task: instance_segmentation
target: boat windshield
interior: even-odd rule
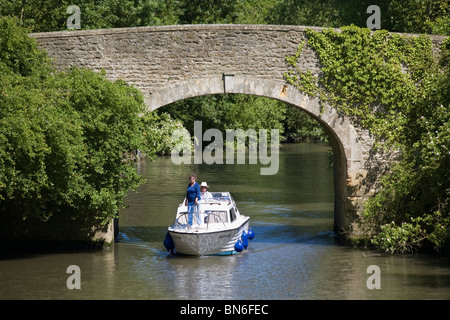
[[[202,202],[228,202],[233,201],[229,192],[211,192],[212,198],[210,197],[202,198]]]
[[[224,223],[228,222],[228,218],[227,211],[217,210],[206,210],[205,213],[205,220],[204,218],[205,223]]]
[[[229,222],[228,214],[228,210],[206,210],[202,211],[200,216],[202,223],[206,223],[207,225],[211,224],[220,223],[225,223]],[[188,224],[189,216],[188,212],[179,212],[176,219],[175,228],[185,228]],[[196,219],[195,218],[191,218],[195,223]]]

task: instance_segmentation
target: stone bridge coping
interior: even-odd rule
[[[283,31],[287,32],[292,31],[304,31],[308,29],[319,31],[330,29],[339,31],[340,28],[321,27],[313,26],[285,25],[275,25],[237,24],[186,24],[182,25],[169,25],[153,26],[133,27],[98,29],[79,30],[71,31],[61,31],[49,32],[31,33],[30,36],[38,38],[71,37],[76,37],[82,35],[101,35],[127,33],[152,32],[160,32],[164,31],[168,32],[179,31],[191,31],[195,30],[202,31],[229,30],[246,32],[244,31]],[[426,34],[434,42],[442,42],[447,36]],[[409,33],[390,32],[390,34],[398,34],[406,36],[419,36],[419,34]]]
[[[265,25],[243,24],[188,24],[184,25],[168,25],[154,26],[134,27],[99,29],[80,30],[70,31],[61,31],[49,32],[31,33],[30,36],[38,38],[51,38],[64,36],[68,37],[84,35],[96,35],[113,34],[128,33],[151,32],[160,32],[164,31],[168,32],[179,31],[196,31],[194,30],[203,31],[228,30],[239,31],[287,31],[285,32],[294,31],[305,31],[306,29],[310,29],[318,31],[321,31],[328,28],[321,27],[288,25]]]

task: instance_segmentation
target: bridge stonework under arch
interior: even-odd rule
[[[38,33],[31,34],[50,55],[60,70],[73,66],[86,67],[95,71],[105,70],[107,77],[111,80],[121,79],[141,90],[149,111],[178,100],[208,94],[237,93],[262,96],[280,100],[303,109],[320,122],[329,135],[334,155],[335,211],[335,230],[346,237],[358,234],[358,229],[355,223],[363,211],[365,201],[376,189],[376,185],[381,172],[388,167],[392,159],[374,152],[373,147],[374,140],[367,132],[349,119],[338,114],[332,106],[321,105],[317,99],[311,99],[287,83],[282,76],[289,68],[284,58],[295,54],[300,43],[306,39],[305,32],[306,27],[295,26],[251,25],[184,25],[180,26],[168,26]],[[311,70],[313,75],[320,75],[320,64],[313,50],[305,45],[297,65],[303,70]],[[323,28],[312,28],[319,31]]]

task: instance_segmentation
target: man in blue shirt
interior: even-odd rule
[[[190,181],[187,188],[185,205],[189,206],[188,207],[188,223],[189,227],[192,226],[193,213],[195,212],[197,217],[197,222],[199,226],[201,223],[200,215],[199,213],[200,209],[199,204],[199,200],[201,199],[200,192],[200,187],[198,183],[196,181],[196,175],[192,173],[189,177]]]

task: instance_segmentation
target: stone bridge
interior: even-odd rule
[[[58,68],[63,69],[73,66],[86,67],[96,71],[104,70],[110,80],[122,79],[142,91],[149,111],[181,99],[210,94],[237,93],[268,97],[286,102],[305,110],[324,127],[329,136],[334,156],[335,214],[335,230],[342,235],[351,236],[357,233],[354,223],[363,210],[364,201],[376,190],[376,184],[381,172],[388,167],[391,159],[387,156],[374,153],[372,148],[374,141],[368,133],[347,118],[340,116],[332,106],[324,105],[321,113],[319,100],[310,98],[285,82],[283,75],[289,68],[284,58],[295,54],[300,43],[306,39],[305,32],[306,27],[297,26],[250,25],[184,25],[180,26],[168,26],[38,33],[32,35],[50,55]],[[320,74],[320,66],[317,56],[309,47],[305,45],[297,65],[303,70],[310,70],[315,76]],[[310,28],[320,32],[322,28]]]

